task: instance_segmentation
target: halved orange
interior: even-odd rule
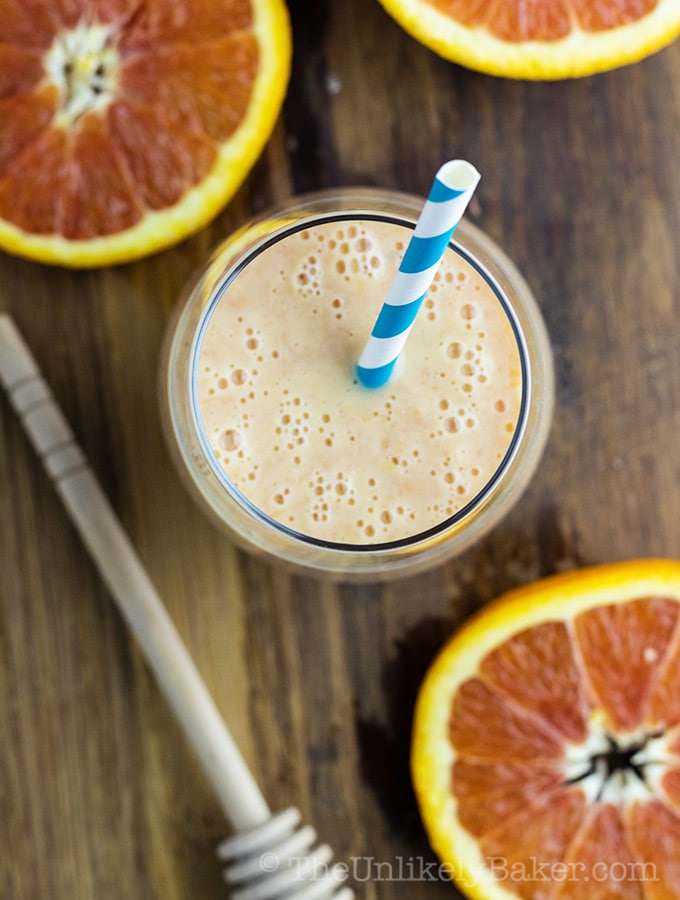
[[[438,656],[423,682],[417,702],[412,745],[412,774],[422,817],[433,848],[462,889],[477,900],[564,900],[568,898],[662,900],[680,897],[680,562],[643,560],[585,569],[539,581],[503,596],[463,626]]]
[[[174,243],[206,224],[232,196],[262,151],[278,115],[287,87],[291,50],[290,28],[284,0],[0,0],[0,247],[20,255],[71,266],[92,266],[131,260]]]
[[[489,74],[522,79],[550,80],[587,75],[635,62],[669,44],[680,32],[680,3],[676,0],[380,0],[385,9],[415,38],[447,59]]]

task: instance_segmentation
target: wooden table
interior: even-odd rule
[[[680,555],[680,43],[638,65],[589,79],[553,84],[512,83],[469,72],[440,59],[403,33],[374,1],[292,3],[296,55],[288,101],[268,148],[235,199],[208,229],[173,249],[133,265],[76,273],[0,256],[0,306],[14,314],[274,809],[296,803],[343,860],[354,861],[357,887],[365,897],[455,897],[450,884],[397,881],[398,867],[433,862],[409,785],[407,762],[411,710],[418,682],[439,644],[473,610],[507,588],[564,568],[637,556]],[[180,484],[163,445],[157,412],[156,375],[161,337],[181,286],[211,246],[253,212],[302,190],[365,183],[424,193],[439,162],[459,154],[472,159],[484,175],[470,216],[513,256],[537,295],[554,344],[557,380],[556,417],[547,452],[531,487],[505,523],[466,555],[426,575],[384,586],[331,586],[287,575],[238,551],[196,509]],[[213,847],[228,831],[215,800],[4,397],[0,401],[0,895],[9,900],[209,900],[226,897]],[[379,883],[363,883],[378,862],[392,865]]]

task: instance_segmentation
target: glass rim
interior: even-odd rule
[[[303,218],[283,223],[234,261],[211,290],[190,346],[188,372],[191,419],[205,460],[220,485],[244,511],[265,526],[292,540],[314,548],[361,555],[396,552],[416,547],[454,531],[487,502],[503,482],[524,441],[531,404],[532,378],[528,350],[524,333],[512,303],[498,281],[485,265],[453,237],[447,247],[474,269],[486,283],[499,303],[513,332],[519,356],[521,375],[521,397],[516,426],[509,445],[498,465],[480,490],[461,508],[427,529],[395,540],[370,543],[356,543],[319,538],[297,530],[278,521],[256,506],[233,482],[220,464],[210,444],[200,412],[198,397],[198,367],[203,341],[213,313],[231,284],[250,263],[269,248],[290,235],[324,223],[354,220],[388,222],[414,230],[416,222],[397,213],[358,208],[329,211],[315,211],[311,208],[325,199],[342,197],[384,200],[387,195],[406,202],[412,201],[416,216],[419,197],[374,188],[360,189],[342,189],[322,191],[296,197],[295,202],[280,206],[247,223],[241,233],[260,221],[265,221],[275,215],[278,209],[299,212]],[[458,225],[462,232],[477,232],[477,228],[464,220]]]

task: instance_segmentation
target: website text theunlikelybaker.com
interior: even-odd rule
[[[290,858],[288,865],[298,869],[299,877],[311,880],[324,878],[333,872],[338,879],[347,878],[355,882],[382,882],[389,881],[420,882],[453,881],[464,887],[473,886],[490,875],[498,881],[517,883],[551,883],[578,882],[598,884],[621,884],[627,882],[649,883],[660,881],[655,863],[625,860],[565,861],[545,860],[532,856],[520,862],[510,860],[503,856],[489,857],[481,864],[469,866],[466,873],[459,872],[450,864],[437,862],[422,856],[396,856],[388,860],[366,855],[349,857],[346,861],[330,864],[313,861],[308,857]],[[274,872],[286,863],[274,852],[262,854],[260,861],[263,872]]]

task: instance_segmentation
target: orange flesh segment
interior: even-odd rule
[[[62,28],[69,25],[61,18],[57,3],[51,4],[38,3],[29,5],[21,0],[0,0],[0,44],[16,45],[28,47],[43,48],[49,47],[56,33]]]
[[[158,106],[159,112],[166,110],[174,116],[175,123],[168,122],[169,138],[173,139],[174,130],[180,130],[179,119],[183,119],[182,127],[190,127],[219,142],[227,139],[240,123],[247,108],[258,60],[257,46],[253,35],[238,34],[220,38],[203,44],[182,44],[154,49],[145,54],[135,55],[124,66],[121,75],[121,95],[142,104]]]
[[[501,694],[493,690],[482,679],[472,678],[462,684],[455,698],[449,725],[449,739],[461,756],[477,759],[501,762],[508,759],[551,759],[561,758],[563,754],[562,740],[548,728],[539,717],[533,717],[520,707],[512,704]]]
[[[0,43],[0,99],[20,97],[35,90],[44,76],[44,69],[42,59],[42,50],[35,48],[19,47]],[[5,129],[11,120],[3,117],[3,138]]]
[[[646,721],[647,726],[651,729],[662,727],[667,728],[676,724],[680,723],[680,691],[678,687],[680,683],[680,629],[675,635],[651,691],[647,708]]]
[[[680,758],[677,767],[668,769],[663,775],[661,781],[661,786],[665,794],[665,798],[676,813],[680,814]]]
[[[23,153],[0,184],[0,215],[36,233],[60,233],[69,238],[84,239],[117,231],[130,226],[141,218],[142,213],[133,190],[104,132],[101,118],[91,114],[82,117],[73,137],[61,129],[48,129]]]
[[[582,678],[573,654],[572,644],[566,625],[561,622],[548,622],[520,632],[487,655],[480,666],[480,673],[488,684],[546,721],[564,737],[576,743],[584,740],[586,736],[587,705],[582,689]]]
[[[595,2],[591,0],[570,0],[580,27],[587,32],[596,32],[603,31],[637,21],[647,15],[656,8],[659,0],[599,0]]]
[[[622,900],[640,900],[643,896],[640,883],[626,876],[632,872],[631,865],[635,860],[628,845],[624,826],[619,809],[611,803],[603,803],[591,807],[582,826],[575,836],[564,859],[565,866],[562,879],[558,883],[555,900],[607,900],[615,898]]]
[[[19,227],[38,233],[53,233],[60,230],[62,219],[62,204],[60,199],[66,192],[70,178],[69,167],[64,164],[67,154],[65,147],[66,135],[62,130],[47,129],[19,156],[20,163],[13,164],[10,175],[0,180],[0,216],[8,218]]]
[[[643,887],[645,900],[675,900],[680,882],[680,820],[669,811],[663,804],[656,800],[641,803],[636,803],[626,812],[626,828],[629,843],[636,859],[644,868],[639,867],[637,876]]]
[[[678,603],[666,598],[645,598],[626,603],[598,607],[583,613],[574,619],[574,629],[593,696],[593,704],[603,709],[613,730],[619,732],[632,731],[643,722],[652,683],[659,670],[678,620]]]
[[[7,72],[0,83],[0,115],[8,124],[0,149],[0,217],[32,234],[59,234],[76,241],[117,233],[138,224],[148,210],[161,210],[178,202],[186,192],[205,178],[216,162],[219,145],[235,133],[248,108],[260,58],[257,41],[251,31],[253,15],[250,0],[193,0],[192,4],[163,0],[143,5],[137,0],[68,0],[29,7],[14,0],[0,0],[0,71]],[[84,20],[112,26],[111,42],[120,56],[114,100],[101,110],[83,113],[69,126],[53,125],[53,118],[63,101],[57,88],[48,84],[43,57],[56,35]]]
[[[563,860],[585,814],[586,804],[583,792],[575,788],[568,788],[550,795],[543,801],[530,804],[522,811],[508,818],[493,832],[480,839],[480,845],[486,864],[506,888],[526,900],[550,900],[554,887],[551,877],[544,877],[553,864]],[[542,867],[536,872],[537,865]]]
[[[151,4],[141,4],[136,0],[99,0],[95,5],[99,19],[104,23],[130,21],[121,36],[120,45],[121,50],[148,48],[177,43],[200,43],[212,41],[219,37],[251,29],[253,20],[251,0],[221,0],[220,4],[212,0],[194,0],[190,3],[179,3],[173,0]]]
[[[60,229],[66,237],[73,239],[86,239],[123,230],[141,219],[142,214],[134,187],[111,144],[100,116],[89,114],[82,118],[80,125],[70,146],[67,166],[71,175],[65,201],[65,210]]]
[[[452,791],[457,800],[457,814],[462,825],[477,838],[494,830],[504,821],[541,797],[559,789],[564,777],[556,764],[538,761],[486,763],[475,762],[465,759],[459,759],[453,764]]]
[[[564,38],[573,30],[575,24],[583,31],[596,33],[636,21],[649,13],[657,6],[658,0],[425,0],[432,6],[446,16],[468,27],[483,27],[498,39],[508,42],[545,41],[556,41]]]
[[[35,143],[40,136],[49,126],[57,105],[57,92],[55,87],[46,87],[30,96],[8,97],[0,101],[0,119],[3,123],[2,136],[0,143],[0,172],[7,171],[21,153]],[[0,192],[3,184],[0,180]]]
[[[111,144],[131,174],[139,201],[149,209],[161,209],[178,201],[185,192],[188,186],[201,180],[213,165],[216,155],[215,146],[201,134],[174,128],[172,141],[157,142],[157,135],[168,129],[168,119],[155,107],[144,107],[125,101],[116,101],[109,107],[107,118]],[[156,144],[153,157],[143,151],[152,144]]]

